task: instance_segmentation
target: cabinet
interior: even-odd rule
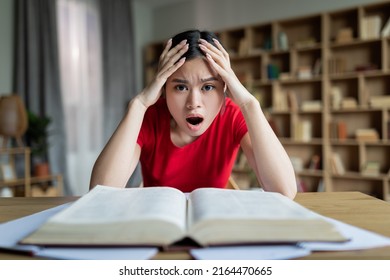
[[[14,148],[0,148],[0,155],[1,159],[0,166],[1,170],[0,183],[0,189],[7,187],[11,190],[14,196],[24,196],[28,197],[35,196],[61,196],[63,191],[63,180],[62,175],[58,174],[41,177],[35,177],[30,175],[30,162],[31,150],[27,147],[16,147]],[[23,168],[23,174],[17,174],[15,166],[17,161],[22,162]]]
[[[390,26],[390,0],[382,2],[335,11],[217,31],[216,32],[230,56],[232,66],[240,80],[259,101],[277,135],[287,151],[295,168],[300,191],[361,191],[385,200],[390,200]],[[147,83],[153,75],[163,43],[155,43],[146,47],[145,77]],[[381,34],[387,27],[389,30],[387,34]]]

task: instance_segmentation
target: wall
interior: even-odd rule
[[[173,4],[147,7],[147,4],[138,2],[138,9],[142,8],[140,15],[136,6],[133,10],[136,20],[137,31],[143,34],[137,37],[137,44],[136,57],[142,57],[143,46],[150,43],[164,40],[181,31],[193,28],[205,29],[214,31],[251,24],[264,22],[268,22],[279,19],[291,18],[334,10],[380,2],[380,0],[329,0],[325,1],[321,0],[212,0],[188,0]],[[142,71],[142,58],[137,65],[137,72]],[[141,26],[146,26],[152,29],[142,29]],[[140,79],[138,84],[143,84]]]
[[[13,53],[13,6],[14,0],[0,0],[0,95],[6,93],[10,93],[12,89],[12,75]]]
[[[154,28],[152,37],[161,40],[167,38],[184,29],[195,27],[201,29],[217,30],[241,26],[254,23],[268,22],[274,20],[300,16],[307,15],[356,6],[362,4],[376,3],[381,1],[379,0],[310,0],[239,0],[190,0],[183,3],[181,2],[177,5],[173,5],[158,7],[153,10]]]

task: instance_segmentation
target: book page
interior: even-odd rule
[[[185,195],[181,192],[175,189],[166,187],[160,187],[124,189],[102,186],[96,186],[92,191],[78,200],[69,208],[53,217],[49,222],[79,224],[110,223],[140,220],[165,220],[175,224],[184,229],[185,229],[186,201]]]
[[[278,193],[240,190],[213,189],[204,189],[194,190],[189,196],[188,209],[188,235],[202,246],[230,244],[290,242],[313,241],[342,241],[346,240],[332,225],[324,220],[321,216]]]
[[[180,239],[185,235],[186,215],[186,196],[179,190],[167,187],[156,187],[123,189],[101,186],[97,186],[65,210],[54,216],[36,231],[22,240],[22,244],[67,245],[166,245]]]
[[[294,218],[301,219],[309,219],[319,216],[281,194],[268,192],[231,190],[206,188],[196,190],[189,195],[189,227],[194,224],[202,220],[211,219],[263,219],[261,220],[290,219]]]

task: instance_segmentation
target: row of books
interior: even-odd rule
[[[285,91],[276,91],[274,98],[274,109],[280,111],[285,111],[289,110],[295,112],[299,110],[306,111],[321,111],[323,107],[321,100],[306,100],[300,101],[298,96],[295,91],[291,90]]]
[[[347,126],[346,122],[342,121],[332,121],[329,123],[329,127],[330,137],[333,139],[344,140],[348,138],[349,138]],[[358,128],[360,129],[356,129],[353,136],[357,141],[374,142],[378,141],[380,139],[379,134],[376,129],[372,128]]]
[[[373,39],[381,37],[386,37],[390,35],[390,17],[381,29],[382,23],[382,18],[378,15],[373,15],[371,16],[367,16],[362,19],[361,38],[364,39]]]
[[[305,168],[308,170],[314,171],[315,170],[319,170],[322,168],[321,159],[320,155],[316,154],[313,154],[309,162],[305,164],[304,159],[300,157],[296,156],[292,156],[291,155],[290,160],[296,173],[302,172]]]

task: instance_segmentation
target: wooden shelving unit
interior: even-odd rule
[[[381,32],[390,19],[390,0],[382,2],[319,14],[265,23],[254,24],[216,32],[230,55],[232,67],[241,81],[261,103],[262,107],[276,127],[276,133],[297,167],[296,174],[301,186],[307,191],[342,191],[357,190],[390,201],[390,86],[390,35],[382,36]],[[153,75],[163,44],[161,42],[146,46],[145,70],[147,83]],[[364,140],[356,137],[357,131],[363,129],[375,129],[378,139]],[[344,168],[344,172],[335,169],[334,153],[336,153]],[[374,174],[367,175],[363,169],[369,164],[376,167]],[[319,164],[313,165],[313,158],[320,158]]]
[[[0,188],[7,187],[11,189],[14,196],[24,196],[28,197],[35,196],[61,196],[63,193],[63,177],[59,174],[53,174],[41,177],[31,176],[30,165],[31,150],[27,147],[16,147],[14,148],[0,148],[0,156],[8,158],[6,164],[12,171],[12,178],[4,177],[4,173],[0,178]],[[24,174],[19,176],[15,171],[15,164],[17,155],[23,157]],[[0,164],[4,166],[4,163]]]

